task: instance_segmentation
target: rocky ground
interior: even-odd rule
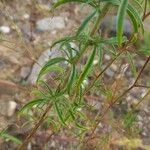
[[[13,1],[6,0],[4,4],[0,2],[0,73],[0,130],[7,129],[11,133],[20,137],[25,136],[27,132],[31,129],[32,123],[27,125],[22,128],[21,126],[26,122],[26,117],[21,119],[16,117],[16,113],[21,107],[24,104],[31,99],[30,91],[34,87],[38,72],[41,67],[36,62],[42,66],[47,61],[49,57],[58,55],[56,50],[50,52],[49,47],[52,41],[65,35],[69,35],[76,29],[78,24],[80,24],[84,17],[89,12],[89,8],[71,4],[59,9],[52,14],[49,13],[49,8],[52,4],[52,1],[43,0],[39,0],[37,4],[33,1],[27,0],[22,1],[18,0],[11,0]],[[140,149],[144,149],[143,145],[150,145],[150,103],[149,101],[150,97],[149,95],[139,108],[138,121],[137,125],[143,130],[139,133],[139,138],[142,142]],[[148,89],[142,88],[134,88],[127,97],[127,103],[122,105],[122,109],[114,108],[114,112],[119,113],[123,113],[123,110],[130,108],[133,103],[137,103],[140,96],[146,93]],[[63,136],[56,135],[52,136],[53,142],[49,143],[49,148],[61,150],[66,149],[69,142],[77,144],[77,142],[67,138],[65,132],[60,134]],[[105,73],[106,77],[109,81],[114,78],[119,67],[117,63],[111,66]],[[43,131],[39,131],[36,138],[33,141],[33,149],[42,149],[41,138],[44,143]],[[0,139],[0,149],[4,150],[7,149],[15,149],[16,147],[11,142],[7,142]],[[133,82],[131,72],[128,68],[125,72],[125,76],[124,80],[127,86],[129,82]],[[101,101],[95,100],[90,101],[92,97],[87,97],[87,100],[95,106],[96,111],[102,107]],[[136,63],[138,70],[144,64],[145,58],[138,58]],[[150,65],[149,65],[143,75],[145,79],[149,82],[149,78],[150,74],[149,69]],[[108,130],[110,129],[102,124],[99,130],[105,132],[104,129]],[[104,58],[105,62],[110,61],[110,56],[105,54]],[[145,23],[146,29],[150,31],[149,21]],[[45,133],[45,140],[48,140],[49,133]],[[28,149],[31,150],[31,145],[28,145]],[[118,148],[115,147],[114,150]]]

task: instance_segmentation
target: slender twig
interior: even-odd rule
[[[101,11],[100,13],[99,11],[99,15],[95,24],[92,30],[90,35],[92,36],[98,31],[102,18],[104,18],[108,11],[110,7],[110,5],[108,2],[103,8]],[[102,13],[101,14],[101,12],[102,12]]]
[[[113,63],[123,52],[122,50],[120,53],[118,53],[116,57],[110,61],[110,63],[98,74],[92,83],[89,87],[84,93],[84,95],[88,93],[87,92],[95,85],[95,83],[101,76]]]
[[[144,21],[149,15],[150,17],[150,12],[146,13],[148,14],[145,14],[145,17],[144,15],[142,20]]]
[[[143,72],[145,68],[150,60],[150,56],[149,56],[144,64],[137,77],[134,83],[134,87],[136,85],[138,81],[141,76],[141,75]]]
[[[27,145],[31,140],[31,139],[35,134],[37,130],[41,125],[45,119],[46,116],[50,109],[51,109],[52,105],[50,104],[49,104],[41,117],[38,122],[31,131],[22,144],[19,148],[19,150],[24,150],[25,149],[25,145],[26,147]]]
[[[137,84],[137,85],[134,86],[137,87],[141,87],[146,88],[150,88],[150,86],[142,85]]]
[[[105,5],[104,6],[101,11],[100,13],[99,11],[99,14],[97,18],[96,22],[91,31],[90,36],[93,37],[94,37],[94,36],[97,32],[99,28],[101,20],[103,19],[103,16],[104,18],[107,13],[110,7],[110,4],[108,3]],[[73,61],[75,65],[76,64],[77,64],[83,54],[83,52],[84,54],[86,50],[87,50],[89,46],[88,42],[80,53],[79,56],[75,57]]]
[[[92,138],[95,132],[95,131],[102,120],[113,105],[115,104],[125,95],[131,90],[135,87],[136,87],[136,85],[138,81],[141,76],[142,72],[143,72],[147,65],[150,60],[150,56],[149,56],[143,66],[139,72],[139,73],[134,83],[126,90],[118,97],[112,102],[114,103],[112,103],[106,108],[102,114],[101,118],[100,118],[92,130],[90,135],[89,138],[84,142],[86,143]]]
[[[144,18],[146,14],[147,4],[147,0],[145,0],[144,11],[142,20]]]
[[[150,94],[150,90],[148,91],[147,92],[142,98],[140,98],[139,102],[135,105],[134,106],[132,109],[133,110],[131,110],[127,113],[131,115],[137,110],[137,108],[144,100],[146,100],[146,99],[149,95]]]
[[[147,92],[140,100],[134,107],[134,111],[146,98],[150,95],[150,90],[147,91]]]

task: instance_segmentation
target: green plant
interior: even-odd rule
[[[20,148],[22,150],[35,134],[37,130],[42,124],[46,123],[47,125],[54,133],[59,131],[64,128],[70,131],[75,138],[79,140],[80,145],[78,146],[81,148],[92,140],[101,138],[96,134],[96,130],[101,122],[103,122],[106,116],[110,115],[112,107],[115,105],[119,105],[123,100],[124,96],[131,90],[136,87],[141,87],[150,88],[146,86],[138,83],[139,80],[150,59],[149,53],[145,53],[148,57],[144,65],[138,73],[134,64],[133,57],[136,53],[136,50],[131,52],[130,47],[136,43],[138,35],[142,36],[144,32],[143,22],[150,14],[147,10],[148,0],[134,0],[131,2],[127,0],[58,0],[51,9],[51,13],[58,7],[71,2],[79,3],[79,5],[88,5],[92,8],[90,14],[87,16],[78,29],[73,35],[65,37],[59,40],[54,42],[51,46],[59,45],[64,55],[49,60],[42,68],[39,74],[37,82],[38,88],[36,92],[36,98],[28,103],[21,109],[19,113],[27,112],[34,106],[38,111],[38,108],[43,109],[43,113],[33,129],[26,138]],[[103,76],[105,72],[116,60],[120,60],[125,58],[127,57],[135,79],[134,83],[123,91],[120,85],[120,77],[114,84],[115,88],[110,86],[108,88],[103,81]],[[104,38],[98,32],[102,20],[113,7],[117,8],[117,16],[116,37]],[[89,96],[89,91],[92,96],[96,91],[107,98],[104,100],[105,104],[102,110],[99,112],[93,117],[87,116],[93,108],[90,108],[85,100],[85,96]],[[132,24],[133,30],[131,37],[128,39],[123,34],[123,25],[126,16],[128,16]],[[135,115],[132,110],[132,113],[127,113],[124,119],[125,129],[130,127],[135,120]],[[58,75],[56,79],[53,79],[53,85],[51,85],[43,78],[52,71],[56,71]],[[103,56],[104,52],[110,54],[111,58],[106,67],[102,68],[103,60]],[[85,65],[81,67],[80,60],[84,58],[85,53],[89,55]],[[92,81],[88,85],[84,84],[88,77],[92,77]],[[94,66],[94,60],[98,55],[98,64]],[[76,44],[78,48],[73,48],[71,45],[72,42]],[[61,67],[62,62],[66,64],[66,67]],[[98,72],[96,75],[94,70],[98,68]]]

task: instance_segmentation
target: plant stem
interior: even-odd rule
[[[141,69],[134,83],[134,87],[136,85],[138,81],[141,76],[141,75],[143,72],[145,68],[150,60],[150,56],[149,56]]]
[[[85,94],[93,87],[95,83],[106,70],[110,67],[113,63],[123,52],[122,50],[120,53],[118,53],[116,57],[110,61],[110,63],[98,74],[92,83],[89,87],[84,93]]]
[[[141,87],[146,88],[150,88],[150,86],[142,85],[137,84],[137,85],[134,86],[137,87]]]
[[[144,11],[143,15],[142,20],[145,18],[147,6],[147,0],[145,0]]]
[[[91,37],[95,37],[94,36],[97,32],[99,28],[101,21],[103,18],[103,16],[104,18],[107,13],[110,7],[110,4],[108,3],[106,4],[105,4],[101,11],[101,13],[99,10],[99,15],[98,16],[95,24],[93,28],[92,29],[91,33],[90,34]],[[79,60],[83,54],[87,49],[89,45],[88,43],[87,43],[80,53],[79,56],[74,59],[74,64],[76,64]]]
[[[31,140],[31,139],[35,134],[37,130],[41,125],[45,119],[46,116],[50,109],[51,109],[52,105],[50,104],[49,104],[41,117],[38,122],[31,131],[22,144],[19,148],[19,150],[24,150],[25,149],[25,145],[26,147],[27,145]]]
[[[115,104],[125,95],[131,90],[135,87],[136,87],[136,85],[138,81],[141,76],[141,75],[146,67],[148,63],[150,60],[150,56],[149,56],[143,66],[139,72],[139,73],[134,83],[118,97],[114,100],[112,104],[111,104],[106,108],[102,114],[101,118],[100,118],[92,130],[90,135],[89,138],[84,142],[86,143],[92,138],[95,132],[95,131],[102,120],[102,118],[103,120],[105,116],[112,106]]]
[[[144,15],[142,20],[144,21],[150,14],[150,12],[147,13],[146,15],[145,13],[145,17]]]
[[[108,2],[103,8],[101,11],[100,13],[99,11],[99,15],[95,24],[92,30],[90,36],[91,34],[91,37],[98,31],[101,21],[105,16],[107,13],[110,7],[110,5]]]

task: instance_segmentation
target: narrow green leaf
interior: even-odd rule
[[[114,45],[119,44],[118,41],[117,37],[112,37],[107,39],[103,39],[102,38],[101,43],[107,44],[111,45],[109,44]],[[124,37],[122,37],[122,43],[124,43],[128,40],[127,39],[124,35]]]
[[[62,95],[67,91],[69,92],[71,88],[71,87],[73,84],[75,80],[76,74],[76,69],[74,64],[72,67],[72,69],[70,75],[70,76],[67,83],[66,83],[64,87],[60,92],[54,94],[58,95],[56,96],[58,97]]]
[[[2,132],[1,130],[0,135],[2,138],[7,139],[15,143],[20,145],[21,143],[22,145],[22,141],[15,137],[3,131]]]
[[[87,3],[87,0],[58,0],[58,2],[57,2],[52,6],[52,10],[53,10],[58,7],[64,4],[72,2],[85,3],[91,5],[92,7],[96,7],[95,6],[92,1]]]
[[[76,34],[76,36],[79,36],[82,31],[84,30],[88,23],[95,15],[97,11],[96,9],[95,11],[91,13],[88,17],[86,17],[81,25],[78,30]]]
[[[48,90],[48,92],[51,94],[49,95],[53,95],[53,92],[47,82],[46,82],[42,80],[40,80],[39,83],[44,85]]]
[[[57,58],[50,59],[42,68],[38,76],[37,81],[38,82],[42,75],[43,76],[45,73],[46,71],[47,73],[48,68],[55,64],[65,61],[67,61],[65,58],[61,57],[55,57]]]
[[[54,102],[55,108],[57,112],[58,116],[60,120],[63,125],[66,125],[64,120],[63,115],[59,107],[57,102]]]
[[[62,38],[52,43],[51,48],[50,46],[51,49],[56,45],[60,43],[66,42],[70,42],[76,38],[73,36],[68,36],[63,38]]]
[[[141,26],[142,34],[144,34],[144,28],[142,20],[138,12],[132,5],[128,4],[128,8],[127,8],[135,17],[138,22],[139,26],[140,28]]]
[[[117,30],[116,28],[117,33],[118,45],[121,46],[122,42],[123,31],[124,27],[124,22],[126,11],[128,4],[128,0],[122,0],[120,5],[119,6],[118,12],[117,15]]]
[[[87,130],[87,127],[80,124],[76,122],[75,123],[76,127],[77,127],[81,130]]]
[[[74,64],[72,67],[72,69],[71,74],[68,81],[66,85],[66,89],[69,90],[70,90],[72,85],[73,85],[76,75],[76,69]]]
[[[143,12],[144,10],[142,4],[140,4],[139,0],[132,0],[131,3],[131,5],[135,6],[135,7],[138,11],[139,12]]]
[[[103,60],[103,50],[101,44],[98,48],[99,61],[98,62],[99,67],[101,68]]]
[[[36,99],[34,100],[33,100],[29,102],[22,107],[18,113],[20,114],[21,113],[27,110],[32,108],[33,106],[46,103],[48,100],[46,99]]]
[[[120,0],[101,0],[102,2],[106,2],[116,5],[120,5]]]
[[[131,55],[128,51],[127,53],[127,55],[130,65],[131,65],[131,69],[134,76],[136,79],[137,73],[136,69],[133,59],[134,61],[132,54]]]
[[[129,16],[132,23],[134,29],[134,33],[138,33],[138,29],[139,25],[136,18],[132,12],[128,9],[127,11],[128,15]]]
[[[57,65],[51,65],[53,66],[48,66],[42,71],[44,72],[41,72],[38,76],[37,81],[39,81],[39,79],[40,79],[49,72],[52,71],[56,71],[61,73],[65,70],[63,68]]]
[[[77,88],[79,89],[80,86],[85,78],[88,74],[90,69],[91,69],[94,59],[96,52],[96,47],[94,47],[92,53],[87,62],[85,66],[83,71],[79,77],[79,79],[77,83]]]
[[[125,128],[130,128],[136,121],[137,117],[137,113],[133,112],[132,113],[130,112],[126,114],[124,118],[124,124]]]

